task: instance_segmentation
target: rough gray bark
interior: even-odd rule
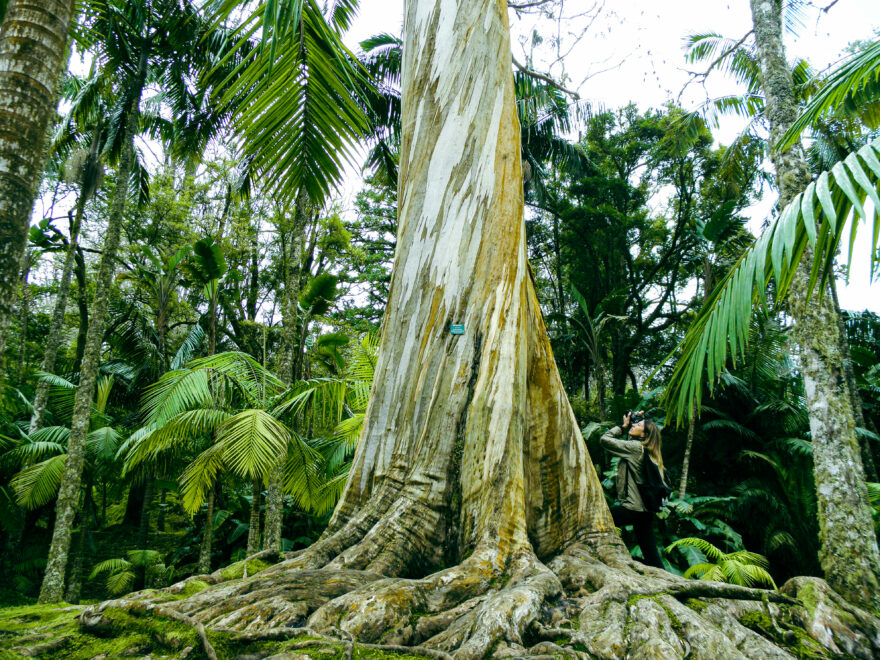
[[[57,83],[66,59],[66,45],[74,8],[74,0],[9,0],[0,31],[0,218],[4,218],[0,225],[0,358],[5,355],[7,330],[12,318],[12,305],[19,280],[18,276],[34,201],[41,174],[46,141],[57,98]],[[0,371],[0,383],[5,376]]]
[[[108,217],[108,222],[97,279],[97,286],[91,310],[89,326],[74,405],[66,463],[56,504],[56,517],[46,570],[39,598],[40,603],[58,602],[62,599],[74,517],[78,506],[80,485],[84,461],[84,453],[101,354],[105,321],[120,242],[123,217],[128,196],[129,184],[135,156],[134,139],[138,124],[138,109],[134,101],[125,130],[123,153],[120,159],[116,188]]]
[[[808,250],[801,261],[790,289],[790,312],[794,321],[793,336],[801,351],[799,363],[804,379],[812,441],[820,534],[820,562],[830,586],[852,602],[868,608],[880,608],[880,562],[850,398],[844,373],[839,319],[829,290],[807,302],[811,254]],[[751,0],[755,37],[766,106],[765,112],[770,124],[770,143],[775,144],[798,117],[791,74],[784,56],[782,36],[781,0]],[[780,196],[779,203],[782,208],[807,186],[811,176],[799,142],[786,150],[772,152]]]
[[[76,211],[72,216],[68,248],[66,253],[51,323],[49,332],[46,338],[44,354],[40,369],[45,373],[54,373],[55,363],[61,342],[64,318],[69,292],[82,218],[82,204],[78,203]],[[49,388],[49,383],[41,380],[37,386],[29,429],[29,434],[42,428],[43,418],[48,400]]]

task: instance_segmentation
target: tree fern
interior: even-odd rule
[[[692,548],[699,551],[706,560],[691,565],[684,573],[684,577],[722,582],[751,587],[768,587],[776,589],[776,585],[768,571],[769,563],[766,558],[758,554],[744,550],[726,553],[704,539],[693,537],[679,539],[664,549],[667,554],[676,549]]]

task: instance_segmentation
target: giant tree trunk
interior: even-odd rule
[[[65,62],[66,44],[73,14],[74,0],[9,0],[0,30],[0,219],[0,354],[0,362],[5,354],[6,331],[11,321],[13,300],[33,205],[42,170],[46,140],[57,97],[57,82]],[[0,383],[5,375],[0,372]]]
[[[80,200],[77,205],[76,212],[72,213],[69,243],[65,258],[49,332],[46,339],[41,371],[45,373],[54,373],[55,363],[61,342],[64,318],[74,265],[76,251],[83,212],[84,201]],[[30,422],[29,433],[33,433],[41,428],[46,407],[50,388],[49,383],[41,380],[38,384],[34,399],[33,412]]]
[[[799,365],[803,374],[812,440],[820,533],[820,562],[828,582],[839,594],[864,607],[880,608],[880,558],[869,506],[868,494],[843,363],[839,320],[830,290],[806,302],[812,253],[808,250],[797,269],[790,291],[790,311],[794,321],[793,335],[801,351]],[[775,144],[798,117],[791,75],[784,56],[782,37],[781,0],[751,0],[755,37],[770,128],[770,144]],[[800,143],[789,149],[772,153],[780,196],[780,208],[789,203],[810,181],[809,171]]]
[[[226,653],[275,652],[314,647],[353,657],[353,642],[445,660],[522,655],[615,658],[791,658],[781,647],[807,644],[816,655],[833,646],[864,658],[880,652],[880,620],[840,602],[822,581],[796,581],[785,587],[789,594],[812,593],[806,608],[782,594],[681,578],[631,560],[617,536],[598,480],[559,379],[525,257],[519,131],[514,102],[506,3],[502,0],[409,0],[406,5],[400,196],[400,234],[373,393],[347,486],[325,534],[313,545],[268,568],[253,560],[152,593],[142,593],[88,608],[80,618],[85,633],[113,631],[112,610],[121,608],[139,617],[165,616],[199,631],[209,657],[212,633],[225,632]],[[464,325],[464,334],[450,334],[450,324]]]
[[[119,247],[123,216],[128,195],[130,177],[134,162],[134,138],[137,128],[138,116],[137,107],[133,107],[129,115],[113,201],[111,205],[97,280],[97,284],[75,399],[66,462],[56,504],[56,517],[46,570],[39,598],[40,603],[58,602],[62,599],[73,524],[79,499],[79,492],[84,460],[84,453],[102,348],[104,325],[114,275],[116,255]]]

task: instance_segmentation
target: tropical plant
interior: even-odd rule
[[[817,91],[803,109],[799,117],[783,136],[775,148],[782,149],[789,147],[796,141],[807,127],[816,124],[824,115],[831,114],[857,115],[859,120],[876,129],[880,124],[880,40],[876,40],[861,51],[853,55],[849,59],[838,66],[820,81]]]
[[[348,344],[348,339],[338,334],[321,335],[316,342],[314,352],[317,359],[328,363],[330,373],[338,369],[338,374],[297,382],[284,396],[272,413],[280,417],[305,419],[316,429],[316,437],[312,446],[324,456],[327,481],[324,488],[326,495],[322,500],[325,506],[316,509],[317,514],[329,512],[338,499],[347,480],[348,470],[361,433],[372,384],[379,346],[378,334],[372,333],[363,336],[348,352],[348,361],[340,353],[339,348]]]
[[[873,144],[869,144],[835,165],[830,172],[824,172],[781,211],[780,215],[742,255],[712,293],[687,333],[664,398],[669,417],[680,421],[691,414],[692,406],[701,404],[704,373],[710,391],[725,368],[729,356],[736,360],[744,355],[748,343],[750,319],[756,306],[767,306],[766,290],[772,280],[775,284],[775,297],[777,304],[784,300],[792,282],[799,261],[808,247],[814,255],[809,284],[810,293],[829,276],[845,229],[852,227],[848,258],[851,262],[859,217],[873,225],[869,230],[871,245],[871,269],[876,268],[878,239],[880,234],[880,149]],[[864,207],[866,198],[874,203],[874,218],[869,222]]]
[[[725,553],[709,542],[697,537],[686,537],[676,541],[665,548],[665,553],[670,553],[674,550],[690,549],[696,552],[698,557],[702,557],[702,561],[692,564],[684,573],[685,577],[733,584],[750,587],[763,587],[777,589],[776,585],[768,571],[769,563],[766,558],[758,554],[744,550]]]
[[[95,565],[88,579],[95,579],[104,575],[106,588],[109,596],[117,596],[129,592],[138,588],[138,582],[142,587],[157,588],[165,586],[171,583],[174,573],[174,567],[165,565],[161,553],[154,550],[132,550],[127,553],[127,558],[117,558],[106,560]]]
[[[67,447],[71,432],[68,426],[45,426],[20,440],[14,448],[4,454],[4,459],[22,466],[10,483],[19,505],[28,509],[36,509],[54,501],[60,487],[63,471],[67,458]],[[92,484],[96,479],[111,477],[115,467],[115,457],[122,438],[108,414],[107,407],[114,380],[113,376],[101,378],[97,386],[97,393],[92,412],[85,450],[86,460],[87,483]],[[49,374],[42,374],[42,379],[50,384],[50,403],[57,419],[69,419],[72,414],[76,385],[68,380]]]

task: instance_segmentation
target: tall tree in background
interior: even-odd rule
[[[6,347],[6,333],[11,320],[13,304],[34,201],[42,170],[47,134],[57,99],[57,83],[65,62],[66,46],[74,9],[74,0],[47,0],[37,3],[27,0],[9,0],[0,29],[0,183],[0,384],[6,377],[2,372]]]
[[[800,364],[804,379],[812,439],[821,542],[820,561],[829,584],[848,599],[867,607],[880,607],[880,556],[874,532],[851,402],[845,380],[838,315],[830,292],[809,299],[812,250],[808,250],[794,274],[790,292],[790,309],[794,322],[793,337],[801,349]],[[785,59],[782,38],[782,0],[751,0],[755,38],[772,144],[776,144],[798,118],[791,74]],[[810,184],[810,173],[799,141],[785,149],[771,151],[782,209]]]

